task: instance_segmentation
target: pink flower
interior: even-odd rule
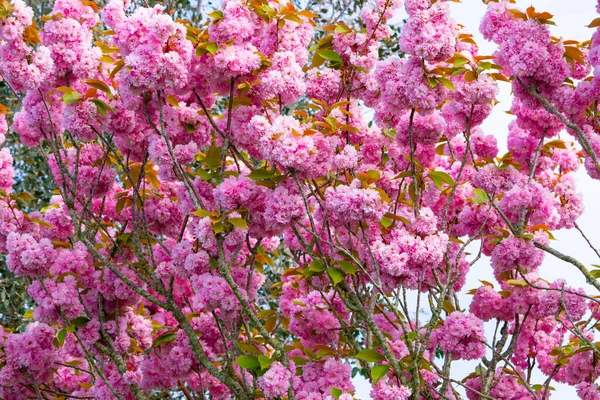
[[[445,353],[452,354],[453,359],[460,359],[469,360],[481,358],[485,355],[485,339],[483,327],[483,321],[472,315],[456,311],[450,314],[445,320],[443,325],[435,329],[432,335],[432,342],[436,344]]]
[[[377,400],[397,399],[398,400],[408,400],[412,392],[410,389],[401,385],[397,385],[390,380],[385,379],[381,379],[373,389],[371,390],[370,395],[372,399]]]
[[[413,143],[428,145],[435,144],[442,135],[446,124],[444,119],[439,112],[434,112],[423,116],[417,113],[414,114],[411,126],[410,113],[406,113],[401,117],[396,129],[397,130],[396,139],[397,140],[404,144],[409,144],[409,130],[410,128],[412,137]]]
[[[439,1],[427,8],[423,8],[418,10],[410,8],[409,2],[406,3],[407,11],[410,10],[408,19],[402,30],[400,41],[400,47],[402,51],[429,61],[442,61],[452,56],[455,51],[457,26],[455,22],[450,18],[448,6]],[[429,3],[424,1],[423,4]]]
[[[334,188],[329,187],[326,191],[325,208],[330,214],[332,221],[343,226],[345,223],[355,224],[361,221],[378,223],[385,212],[381,198],[379,193],[372,189],[364,189],[360,188],[360,182],[356,178],[349,187],[344,185]]]
[[[122,0],[112,0],[109,10],[105,14],[106,21],[112,24],[116,33],[113,37],[114,43],[120,50],[125,62],[125,67],[121,72],[126,82],[131,85],[137,91],[162,89],[169,87],[180,89],[187,85],[188,71],[193,55],[193,48],[191,42],[186,39],[186,31],[184,26],[176,22],[169,16],[163,13],[163,8],[157,5],[153,8],[139,8],[129,17],[122,15]],[[120,10],[117,14],[113,14],[116,10]]]
[[[54,336],[54,330],[47,325],[37,322],[33,322],[27,326],[25,332],[18,334],[11,334],[4,344],[4,348],[6,365],[0,371],[0,383],[4,386],[16,386],[19,381],[23,383],[31,382],[31,378],[35,379],[38,383],[43,383],[49,380],[52,374],[52,367],[58,355],[53,344]]]
[[[46,274],[51,263],[55,257],[55,252],[54,247],[49,239],[45,238],[39,240],[28,233],[22,234],[15,232],[8,233],[6,244],[7,252],[7,267],[17,275],[34,277],[41,276]]]
[[[13,158],[8,148],[4,148],[0,150],[0,189],[9,194],[12,190],[14,174],[13,162]]]
[[[265,374],[259,378],[258,384],[267,398],[274,398],[280,396],[285,396],[290,385],[291,377],[291,372],[278,361],[274,361]]]
[[[333,102],[335,101],[341,90],[341,80],[340,71],[328,68],[319,69],[313,68],[308,70],[306,76],[306,95],[310,98],[315,98],[322,101]]]

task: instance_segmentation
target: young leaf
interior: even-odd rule
[[[244,229],[247,229],[248,227],[248,226],[245,220],[241,218],[231,218],[227,221],[236,227]]]
[[[393,221],[389,218],[384,216],[381,220],[380,223],[384,228],[389,228],[393,223]]]
[[[522,287],[527,286],[527,283],[523,280],[510,279],[506,281],[507,284],[515,286],[520,286]]]
[[[375,362],[385,360],[385,357],[378,352],[374,350],[370,349],[366,349],[361,351],[355,356],[355,358],[363,360],[367,362]]]
[[[468,63],[469,61],[468,59],[460,57],[461,58],[457,57],[454,61],[453,63],[453,67],[455,68],[459,68]]]
[[[235,364],[236,364],[243,368],[253,371],[261,368],[261,365],[257,357],[252,356],[248,355],[241,355],[235,360]]]
[[[219,222],[215,223],[213,223],[213,230],[215,234],[221,233],[222,232],[224,228],[223,223]]]
[[[473,194],[472,201],[478,204],[483,204],[488,202],[489,198],[486,192],[481,189],[477,188],[473,188]]]
[[[338,53],[333,50],[321,50],[318,54],[320,55],[319,56],[326,60],[328,60],[341,63],[343,61],[342,60]]]
[[[67,332],[65,329],[63,329],[59,331],[57,335],[57,338],[60,345],[61,346],[63,345],[66,338]]]
[[[373,383],[373,385],[376,385],[381,378],[387,373],[391,366],[382,364],[377,364],[379,365],[374,366],[371,371],[371,376]]]
[[[76,317],[72,322],[73,326],[77,327],[81,327],[87,325],[87,324],[90,320],[88,318],[84,317]]]
[[[178,108],[180,107],[179,102],[175,96],[171,94],[169,95],[168,95],[166,99],[166,103],[174,107]]]
[[[353,275],[356,273],[356,269],[354,265],[351,263],[347,261],[342,261],[344,260],[340,261],[337,261],[336,264],[340,266],[345,273],[349,275]]]
[[[450,90],[454,90],[454,86],[451,80],[442,77],[438,77],[437,80]]]
[[[591,28],[595,28],[600,26],[600,18],[596,18],[586,27]]]
[[[167,331],[156,338],[153,343],[152,347],[157,347],[161,345],[162,344],[170,342],[176,339],[176,335],[175,335],[174,331]]]
[[[273,360],[263,355],[259,355],[258,357],[258,361],[262,370],[264,370],[270,367],[270,366],[273,362]]]
[[[206,160],[205,158],[206,163],[210,168],[214,168],[218,167],[221,161],[221,150],[219,147],[211,146],[206,155]]]
[[[339,399],[339,398],[342,394],[343,393],[341,389],[334,387],[333,386],[330,390],[330,391],[332,395],[335,399]]]
[[[250,179],[257,180],[269,179],[269,178],[273,177],[274,173],[273,171],[270,171],[264,168],[260,168],[251,172],[248,176]]]
[[[334,286],[341,282],[342,282],[343,278],[344,278],[344,274],[340,269],[332,267],[327,270],[328,275],[329,275],[333,282]]]
[[[456,310],[452,302],[448,300],[444,300],[443,305],[444,312],[445,310],[447,314],[450,314]]]
[[[197,216],[201,218],[203,218],[211,216],[211,214],[210,212],[206,210],[198,209],[191,213],[192,215]]]
[[[106,93],[110,96],[112,93],[110,87],[104,82],[100,80],[87,80],[84,82],[90,86],[102,91]]]
[[[324,272],[325,271],[325,267],[324,262],[320,259],[314,259],[310,264],[308,268],[306,269],[305,276],[309,276],[318,275]]]
[[[106,104],[104,101],[97,99],[90,99],[91,102],[95,105],[98,112],[103,116],[105,116],[107,110],[113,113],[114,113],[114,109]]]

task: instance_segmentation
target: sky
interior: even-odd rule
[[[516,7],[523,9],[533,5],[537,11],[547,11],[554,15],[553,21],[558,25],[551,27],[552,34],[557,37],[582,41],[590,39],[595,29],[586,28],[588,24],[598,16],[595,9],[596,0],[545,0],[523,1],[517,0]],[[584,195],[585,212],[578,221],[579,226],[597,248],[600,243],[600,231],[597,227],[600,220],[600,181],[589,179],[582,165],[577,175],[579,191]],[[462,0],[462,3],[450,3],[451,13],[456,21],[465,26],[465,31],[472,34],[480,49],[480,54],[493,54],[495,45],[484,40],[478,30],[480,22],[487,6],[480,0]],[[511,107],[510,84],[500,82],[499,103],[495,108],[493,114],[482,124],[483,132],[494,134],[497,138],[501,155],[506,149],[506,141],[509,123],[514,117],[505,113]],[[550,242],[551,246],[562,252],[573,256],[586,265],[600,264],[600,260],[594,253],[576,230],[561,230],[553,233],[557,240]],[[565,279],[571,287],[584,287],[588,293],[595,293],[595,289],[588,285],[580,272],[570,265],[547,254],[539,274],[548,281]],[[481,286],[480,279],[494,281],[488,258],[483,258],[474,265],[468,275],[464,291]],[[552,384],[556,391],[551,394],[553,399],[577,399],[575,388],[559,384]],[[356,399],[369,400],[370,385],[362,379],[355,379]],[[454,366],[454,377],[461,379],[473,370],[477,362],[461,362]],[[470,304],[471,296],[464,294],[460,300],[463,306]],[[400,20],[407,16],[402,9],[394,18]],[[540,374],[535,383],[542,383],[545,377]],[[560,136],[567,136],[566,132],[562,132]]]

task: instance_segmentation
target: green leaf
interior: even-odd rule
[[[337,261],[336,264],[340,266],[345,273],[349,275],[353,275],[356,273],[356,269],[354,265],[351,263],[347,261],[342,261],[344,260],[340,261]]]
[[[322,57],[321,57],[319,53],[315,53],[312,60],[311,67],[314,68],[321,66],[326,60]]]
[[[224,15],[222,11],[220,10],[216,10],[208,14],[208,17],[215,19],[218,19],[223,18]]]
[[[540,384],[535,384],[530,387],[534,390],[537,391],[539,391],[544,390],[545,386]],[[548,385],[548,389],[549,391],[553,391],[556,389]]]
[[[108,105],[103,101],[98,99],[90,99],[90,100],[96,107],[98,112],[103,116],[105,116],[107,110],[113,113],[115,112],[113,108]]]
[[[238,342],[238,347],[242,350],[244,351],[255,355],[258,356],[262,355],[262,352],[256,348],[248,344],[242,342]]]
[[[68,86],[60,86],[55,89],[63,93],[69,93],[75,90]]]
[[[385,228],[389,228],[393,223],[393,222],[390,218],[386,217],[383,217],[380,222],[381,225]]]
[[[441,190],[443,189],[443,183],[442,179],[438,175],[431,173],[428,176],[440,191]]]
[[[314,259],[310,264],[308,269],[313,272],[321,273],[325,271],[325,267],[324,262],[320,259]]]
[[[221,161],[221,150],[220,148],[215,146],[211,146],[206,155],[205,159],[206,163],[210,168],[214,168],[218,167]]]
[[[330,61],[342,63],[343,62],[341,58],[338,53],[333,50],[322,50],[318,52],[319,56],[326,60],[330,60]]]
[[[66,338],[67,332],[65,329],[63,329],[58,332],[57,337],[60,346],[62,346],[63,345]]]
[[[205,49],[212,55],[213,55],[217,52],[218,48],[218,46],[217,44],[213,42],[210,42],[206,44]]]
[[[64,95],[62,101],[66,104],[71,104],[79,101],[82,99],[82,95],[79,92],[75,91],[70,92],[72,93],[68,93]]]
[[[341,282],[343,282],[342,281],[344,277],[344,273],[340,269],[331,267],[327,271],[328,275],[329,275],[333,282],[334,286]]]
[[[456,76],[462,74],[468,70],[465,68],[459,68],[455,70],[452,74],[452,76]]]
[[[375,366],[374,366],[371,371],[371,376],[373,384],[374,385],[376,385],[381,378],[387,373],[391,366],[387,365],[380,364]]]
[[[454,86],[451,80],[442,77],[438,77],[437,80],[450,90],[454,90]]]
[[[443,183],[445,183],[449,185],[449,186],[453,186],[454,184],[452,177],[445,172],[441,171],[433,171],[428,174],[428,176],[441,191],[443,187]]]
[[[343,393],[341,389],[334,387],[333,386],[330,390],[330,391],[332,395],[335,399],[339,399],[339,398],[342,394]]]
[[[564,141],[560,140],[556,139],[558,140],[553,140],[548,142],[544,144],[545,147],[549,147],[561,149],[566,149],[566,146]]]
[[[284,19],[301,24],[303,23],[302,19],[296,15],[290,14],[284,16]]]
[[[334,356],[335,354],[335,352],[330,348],[326,348],[328,349],[322,349],[318,351],[315,357],[317,359],[323,358],[323,357],[328,355],[330,356]]]
[[[334,30],[335,33],[347,33],[351,32],[351,30],[347,25],[342,23],[338,23],[338,24]]]
[[[510,279],[506,281],[507,284],[515,286],[519,286],[523,287],[527,286],[527,285],[526,281],[522,280]]]
[[[96,99],[91,99],[90,101],[95,105],[97,110],[100,115],[105,116],[106,114],[106,105],[103,101]]]
[[[366,361],[367,362],[375,362],[385,360],[385,357],[378,352],[374,350],[370,349],[366,349],[361,351],[355,356],[355,358]]]
[[[260,168],[251,172],[248,176],[250,179],[257,180],[269,179],[269,178],[273,177],[274,173],[273,171],[268,170],[264,168]]]
[[[516,237],[528,240],[532,240],[534,239],[534,235],[532,234],[516,234],[515,237]]]
[[[368,170],[367,173],[371,179],[378,180],[381,178],[381,174],[379,171],[375,170]]]
[[[493,64],[489,62],[481,62],[479,65],[482,70],[486,70],[491,69]]]
[[[218,223],[213,223],[213,230],[215,234],[221,233],[223,231],[224,227],[222,223],[220,222],[216,222]]]
[[[263,355],[259,355],[258,358],[259,363],[262,370],[269,368],[270,366],[273,362],[273,360]]]
[[[451,314],[452,312],[456,311],[454,304],[450,301],[448,300],[444,300],[443,303],[443,309],[447,314]]]
[[[468,59],[464,58],[456,58],[453,63],[453,67],[455,68],[459,68],[468,63],[469,62]]]
[[[473,194],[472,201],[478,204],[483,204],[488,202],[489,198],[486,192],[481,189],[477,188],[473,188]]]
[[[132,233],[123,233],[125,234],[117,235],[115,239],[119,242],[127,242],[131,239],[132,235]]]
[[[152,346],[154,348],[159,346],[162,344],[170,342],[176,339],[176,335],[174,331],[170,330],[162,334],[155,339]]]
[[[111,97],[112,97],[112,93],[110,87],[104,82],[100,80],[85,80],[86,84],[93,87],[106,93]]]
[[[84,317],[77,317],[72,321],[72,325],[76,327],[81,327],[87,325],[87,324],[90,320],[88,318]]]
[[[322,259],[314,259],[305,271],[304,274],[305,277],[309,277],[315,275],[319,275],[326,271],[325,270],[325,265]]]
[[[55,89],[63,93],[64,93],[62,100],[65,104],[69,104],[74,103],[82,99],[82,95],[77,91],[70,87],[66,86],[62,86]]]
[[[600,278],[600,270],[597,269],[595,270],[590,271],[590,274],[595,278]]]
[[[244,229],[247,229],[248,227],[247,223],[246,222],[243,218],[231,218],[227,221],[236,227]]]
[[[397,175],[393,178],[391,179],[397,179],[411,177],[412,173],[411,171],[405,171]]]
[[[200,209],[194,211],[190,214],[203,218],[208,217],[212,215],[209,211]]]
[[[257,357],[252,356],[248,355],[240,355],[235,361],[235,363],[241,367],[252,371],[257,370],[261,368],[261,365]]]
[[[32,195],[26,192],[21,192],[23,193],[15,194],[10,194],[10,197],[11,199],[23,202],[27,202],[35,199]]]

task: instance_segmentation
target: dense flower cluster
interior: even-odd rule
[[[454,359],[477,359],[483,357],[485,353],[485,340],[482,321],[471,315],[465,314],[458,312],[452,312],[444,322],[443,326],[437,328],[432,337],[432,342],[438,345],[443,352],[447,354],[452,354]]]
[[[600,99],[600,30],[588,44],[558,39],[550,35],[551,14],[519,9],[508,0],[490,1],[480,28],[485,38],[499,45],[494,56],[481,55],[471,35],[451,16],[452,4],[446,1],[405,0],[407,19],[397,44],[400,53],[380,60],[380,43],[393,32],[388,25],[401,1],[375,0],[361,9],[364,30],[337,21],[320,28],[315,14],[284,1],[226,0],[202,24],[175,18],[166,6],[145,7],[127,0],[110,0],[102,9],[88,0],[57,0],[48,15],[37,19],[23,0],[0,1],[0,61],[3,83],[20,98],[13,115],[0,106],[0,249],[9,271],[25,281],[33,307],[23,320],[34,320],[20,331],[0,331],[0,398],[11,399],[58,397],[142,400],[155,390],[185,398],[347,400],[354,398],[356,373],[370,379],[372,399],[459,399],[454,360],[475,360],[480,364],[459,382],[468,398],[543,399],[551,381],[574,386],[582,399],[599,399],[596,333],[600,316],[597,296],[562,280],[545,281],[542,268],[547,252],[575,266],[598,289],[597,272],[552,247],[553,230],[576,227],[584,206],[575,178],[582,163],[591,178],[600,180],[600,139],[595,107]],[[17,193],[13,186],[20,173],[6,141],[9,128],[24,146],[40,146],[56,186],[49,203],[38,210],[28,193]],[[482,125],[493,110],[502,80],[512,82],[513,96],[506,146]],[[480,274],[474,265],[481,257],[490,262],[494,280],[467,292],[467,274]],[[547,386],[534,381],[540,373],[548,378]]]

